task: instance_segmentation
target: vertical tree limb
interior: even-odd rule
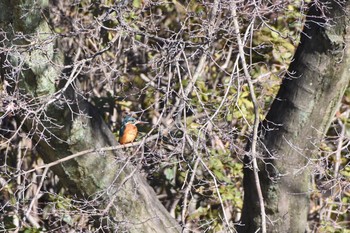
[[[317,150],[317,145],[323,137],[327,130],[348,84],[350,76],[348,71],[350,66],[350,20],[349,16],[350,5],[348,1],[343,2],[335,1],[328,2],[320,0],[321,8],[313,4],[309,11],[301,40],[288,73],[282,83],[279,91],[262,125],[261,143],[258,148],[263,160],[259,165],[260,171],[259,175],[265,200],[266,214],[270,221],[267,226],[267,232],[305,232],[307,225],[308,206],[311,189],[310,184],[312,164],[311,158]],[[245,169],[244,184],[245,195],[242,219],[243,226],[240,232],[254,232],[262,225],[258,215],[260,207],[257,192],[254,186],[254,173],[249,168]]]

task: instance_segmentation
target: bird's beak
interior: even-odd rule
[[[135,125],[138,124],[147,124],[149,122],[143,121],[136,121]]]

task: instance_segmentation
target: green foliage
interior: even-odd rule
[[[129,1],[97,1],[84,0],[75,2],[54,1],[50,10],[52,17],[50,21],[54,37],[59,38],[59,48],[65,56],[68,77],[73,66],[82,67],[76,79],[76,91],[94,104],[117,137],[122,115],[132,113],[151,122],[144,131],[152,131],[150,136],[160,134],[157,139],[142,145],[142,155],[134,154],[130,160],[145,173],[150,183],[167,208],[171,210],[177,219],[181,218],[185,201],[194,204],[186,212],[185,220],[195,229],[205,232],[227,231],[223,220],[223,207],[228,208],[233,220],[242,209],[242,158],[245,154],[245,145],[251,133],[254,116],[253,104],[240,61],[236,63],[238,55],[237,39],[233,29],[229,2],[221,1],[215,16],[213,1],[178,0],[166,1],[137,0]],[[274,11],[263,11],[253,20],[256,9],[269,9],[273,1],[269,1],[253,10],[247,1],[236,1],[239,6],[239,21],[242,38],[247,33],[245,52],[249,70],[258,100],[261,121],[265,117],[291,61],[296,47],[304,18],[304,1],[282,1]],[[46,227],[52,224],[59,229],[74,229],[80,220],[86,226],[90,226],[79,213],[86,211],[66,192],[58,194],[44,189],[46,198],[40,199],[43,211],[40,217]],[[331,138],[320,145],[321,162],[331,167],[338,162],[334,154],[337,142],[332,138],[339,134],[338,124],[330,132]],[[37,161],[16,161],[17,156],[14,152],[10,157],[7,150],[1,148],[2,158],[1,171],[17,174],[16,163],[37,167]],[[347,90],[338,118],[344,125],[346,139],[350,136],[349,118],[346,114],[350,105],[350,91]],[[344,221],[349,218],[348,214],[333,215],[326,221],[321,222],[320,232],[349,232],[332,226],[331,221]],[[339,180],[350,181],[349,158],[344,156],[349,152],[347,147],[341,151],[342,157],[340,163]],[[344,211],[344,207],[349,205],[349,194],[343,190],[338,205],[331,206],[331,210]],[[7,229],[17,228],[16,222],[22,219],[16,215],[9,215],[3,220]],[[196,75],[202,53],[207,60],[201,72]],[[197,79],[187,97],[184,92],[195,75]],[[334,178],[334,171],[327,168],[323,175],[328,179]],[[19,201],[13,195],[5,199],[13,206]],[[27,227],[22,232],[37,232],[44,229]],[[3,191],[16,189],[18,184],[10,183]],[[194,177],[186,200],[184,194],[192,178]],[[252,35],[246,31],[254,20]],[[194,170],[198,157],[202,160]],[[1,82],[0,91],[4,91]],[[4,111],[0,109],[1,118]],[[88,207],[95,208],[94,203]]]
[[[28,233],[39,233],[44,231],[44,229],[38,228],[27,228],[22,231],[19,232]]]
[[[240,189],[241,187],[241,181],[243,177],[243,165],[237,161],[227,154],[220,152],[222,153],[216,151],[212,151],[212,156],[209,157],[208,166],[215,176],[219,184],[219,190],[221,197],[223,201],[230,201],[232,205],[238,208],[242,208],[242,193]],[[215,194],[215,191],[212,192]],[[218,196],[215,197],[218,198]]]

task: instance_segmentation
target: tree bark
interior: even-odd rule
[[[307,228],[307,219],[309,203],[309,195],[312,190],[310,184],[312,168],[312,157],[318,149],[317,145],[325,134],[338,107],[349,81],[350,53],[350,4],[348,0],[341,4],[337,1],[323,2],[325,7],[320,10],[314,5],[310,8],[299,45],[288,73],[283,80],[279,91],[265,119],[261,124],[261,133],[259,147],[259,151],[261,158],[259,172],[265,204],[268,225],[267,232],[305,232]],[[255,186],[253,173],[248,164],[244,172],[244,190],[245,194],[240,232],[256,232],[261,226],[261,220],[258,196]]]
[[[142,176],[127,162],[128,160],[123,153],[114,151],[98,152],[99,148],[116,145],[115,137],[92,106],[70,88],[63,93],[58,92],[56,82],[62,73],[63,58],[55,49],[55,39],[42,14],[48,6],[48,1],[36,1],[32,0],[20,1],[0,0],[0,26],[7,32],[2,36],[10,52],[6,55],[12,66],[21,69],[19,84],[27,97],[46,99],[45,111],[31,112],[25,125],[29,132],[40,131],[44,134],[34,136],[38,143],[37,148],[46,164],[52,162],[81,151],[96,148],[92,152],[85,155],[56,165],[53,169],[67,189],[75,196],[97,202],[94,206],[98,209],[97,217],[109,226],[112,226],[111,231],[143,232],[180,232],[181,228],[178,224],[170,215],[157,198],[155,193]],[[41,117],[33,118],[32,115],[41,113]],[[13,78],[11,73],[7,73],[9,79]],[[22,34],[22,39],[13,39]],[[37,47],[30,43],[37,42]],[[108,209],[107,213],[102,212]]]

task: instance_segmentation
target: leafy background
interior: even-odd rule
[[[117,138],[121,120],[128,113],[150,123],[139,128],[140,132],[139,140],[159,133],[159,138],[145,143],[141,152],[131,149],[127,151],[153,188],[164,205],[177,220],[193,232],[214,232],[225,231],[226,220],[230,220],[230,224],[238,224],[242,207],[242,170],[246,144],[250,136],[254,115],[248,87],[237,59],[238,47],[231,16],[231,1],[213,1],[174,0],[168,1],[134,0],[130,1],[102,1],[77,0],[72,2],[64,1],[50,1],[50,8],[43,11],[51,27],[53,40],[57,41],[58,52],[65,57],[65,68],[60,81],[67,79],[74,71],[77,75],[74,84],[75,91],[95,105]],[[30,136],[20,129],[14,115],[7,115],[2,107],[0,160],[1,202],[0,228],[7,231],[16,229],[24,232],[55,231],[98,231],[92,220],[94,203],[77,199],[69,193],[69,189],[62,187],[58,178],[52,173],[48,174],[38,200],[33,208],[34,213],[29,220],[22,217],[36,192],[43,171],[39,170],[31,173],[22,172],[43,164]],[[261,119],[265,116],[291,61],[301,33],[308,2],[302,1],[279,1],[253,2],[237,2],[241,35],[245,40],[245,50],[260,109]],[[350,92],[347,91],[328,134],[311,163],[314,167],[309,218],[309,229],[314,232],[348,232],[350,195],[349,136],[349,114]],[[1,88],[3,95],[12,95]],[[193,77],[196,76],[196,82],[192,84]]]

